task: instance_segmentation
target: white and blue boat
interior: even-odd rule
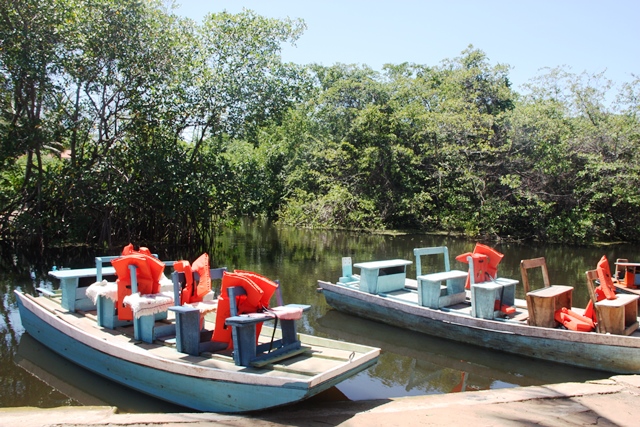
[[[493,276],[477,282],[480,256],[467,253],[468,270],[451,270],[447,247],[415,248],[416,279],[407,278],[407,268],[413,261],[399,259],[353,263],[351,258],[344,258],[341,276],[335,283],[319,280],[318,285],[328,304],[335,309],[353,315],[427,334],[498,351],[575,366],[617,373],[640,374],[640,333],[638,329],[638,295],[618,293],[609,299],[599,298],[596,285],[604,270],[586,270],[585,280],[595,312],[596,322],[586,327],[585,309],[572,307],[572,286],[550,285],[545,258],[521,260],[521,270],[525,299],[515,298],[518,280]],[[543,285],[534,290],[528,273],[535,278],[542,277]],[[425,256],[437,256],[439,261],[420,263]],[[440,271],[425,273],[424,265]],[[360,274],[354,274],[353,268],[360,268]]]
[[[185,273],[172,273],[175,299],[170,292],[154,295],[148,300],[159,305],[158,309],[147,311],[130,322],[118,320],[109,281],[101,281],[102,275],[114,274],[111,267],[101,267],[104,259],[96,258],[96,268],[52,271],[51,275],[60,279],[60,290],[41,289],[37,296],[16,290],[21,321],[28,334],[58,354],[82,367],[139,392],[198,411],[229,413],[242,413],[287,405],[304,400],[332,387],[375,364],[381,349],[296,333],[295,319],[285,316],[278,318],[278,310],[248,314],[238,314],[235,303],[231,303],[232,315],[224,322],[233,331],[233,350],[216,348],[211,342],[211,332],[216,325],[194,305],[179,305],[172,303],[179,298],[179,287]],[[77,286],[82,277],[90,277],[100,289],[95,302],[87,296],[87,287]],[[263,326],[256,339],[256,325],[277,319],[274,327]],[[289,309],[304,311],[309,306],[287,305]],[[132,274],[133,287],[136,292],[135,274]],[[236,292],[245,293],[242,289],[234,288]],[[212,278],[219,272],[211,270]]]

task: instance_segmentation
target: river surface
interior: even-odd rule
[[[448,246],[452,268],[465,269],[465,265],[453,260],[456,255],[472,251],[476,242],[452,237],[414,234],[391,235],[309,230],[276,226],[267,222],[246,220],[237,228],[229,228],[207,248],[149,248],[163,260],[186,259],[193,261],[203,252],[210,254],[212,267],[225,266],[230,269],[252,270],[281,281],[285,302],[311,304],[312,308],[300,323],[299,332],[380,347],[382,351],[379,363],[324,394],[321,399],[363,400],[493,389],[608,378],[609,373],[569,367],[452,342],[362,319],[332,310],[317,289],[317,279],[336,281],[341,274],[341,258],[348,255],[356,262],[398,258],[413,260],[413,247]],[[0,403],[1,407],[32,406],[41,408],[77,405],[111,405],[123,412],[173,412],[186,410],[140,394],[90,373],[59,357],[24,333],[17,310],[13,288],[35,294],[37,286],[57,287],[46,274],[53,266],[76,268],[92,266],[94,255],[116,255],[118,251],[96,254],[79,249],[49,250],[36,260],[14,254],[4,255],[0,265],[0,287],[2,294],[0,325]],[[614,245],[598,247],[578,247],[545,245],[493,244],[505,256],[499,267],[499,276],[520,279],[519,260],[542,256],[546,258],[552,284],[574,285],[574,306],[585,307],[588,300],[585,271],[594,268],[602,255],[606,255],[612,264],[617,258],[640,260],[640,248],[626,245]],[[415,266],[408,267],[407,277],[415,278]],[[516,297],[523,298],[522,286],[518,284]],[[144,246],[146,242],[133,242]]]

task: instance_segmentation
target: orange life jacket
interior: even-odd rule
[[[122,256],[111,261],[117,275],[118,301],[118,318],[121,320],[133,320],[133,313],[132,308],[123,304],[124,297],[132,294],[131,284],[130,265],[136,266],[136,279],[139,294],[154,294],[159,292],[160,285],[159,281],[164,271],[165,266],[163,262],[151,255],[150,251],[146,248],[142,248],[138,251],[134,250],[132,245],[130,244],[124,248]]]
[[[191,265],[188,261],[182,260],[174,263],[174,270],[180,272],[184,272],[186,279],[186,287],[182,290],[180,304],[184,304],[200,302],[202,301],[205,295],[211,291],[211,282],[209,264],[209,257],[205,252]],[[193,282],[193,274],[195,271],[199,276],[199,280],[197,286]]]
[[[238,270],[232,272],[223,272],[221,290],[218,300],[215,329],[211,341],[224,342],[228,344],[227,350],[233,348],[231,328],[228,328],[225,323],[226,319],[231,316],[230,305],[227,289],[234,286],[240,286],[244,288],[247,294],[237,298],[236,303],[238,310],[238,314],[254,313],[269,305],[270,300],[278,285],[269,279],[256,273],[249,272]],[[256,324],[256,341],[261,330],[262,323]]]
[[[488,246],[480,243],[476,243],[473,253],[466,253],[459,255],[455,258],[458,261],[468,264],[468,257],[471,256],[474,269],[474,283],[480,283],[497,278],[498,265],[504,256],[503,254]],[[470,278],[468,275],[465,287],[470,290]]]
[[[604,254],[597,265],[596,271],[600,285],[595,290],[596,303],[606,298],[607,299],[612,300],[617,298],[615,294],[615,287],[610,272],[609,262]],[[585,310],[585,316],[597,323],[597,316],[593,302],[590,300]]]
[[[575,312],[564,307],[563,307],[554,313],[554,317],[556,321],[562,324],[567,328],[575,331],[586,332],[591,332],[595,327],[595,325],[591,318],[579,314]]]
[[[599,281],[606,298],[610,300],[616,299],[615,290],[615,286],[614,286],[610,268],[608,261],[604,254],[597,265],[597,274]]]

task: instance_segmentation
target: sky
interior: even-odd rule
[[[200,22],[207,13],[223,12],[238,13],[245,8],[270,18],[302,18],[308,27],[294,46],[284,45],[282,53],[282,61],[303,64],[317,63],[328,66],[338,63],[367,65],[378,71],[385,63],[398,64],[407,62],[430,66],[440,65],[444,60],[457,58],[470,45],[484,52],[491,65],[503,64],[511,66],[509,77],[516,91],[533,78],[545,74],[545,68],[564,67],[572,73],[603,74],[617,85],[633,81],[632,73],[640,77],[640,0],[391,0],[174,0],[180,6],[174,12]]]

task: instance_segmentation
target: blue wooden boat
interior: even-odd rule
[[[77,285],[83,276],[102,280],[101,274],[111,274],[110,266],[102,269],[102,259],[98,257],[96,269],[52,271],[52,275],[61,280],[60,290],[40,289],[40,295],[34,296],[15,290],[22,323],[28,334],[55,352],[78,365],[132,389],[172,403],[199,411],[233,413],[249,412],[295,403],[315,395],[376,364],[380,349],[296,333],[295,320],[278,318],[277,327],[264,326],[256,340],[256,325],[275,320],[275,312],[237,315],[237,308],[232,302],[232,315],[226,323],[233,332],[234,350],[216,349],[210,340],[213,325],[209,318],[200,316],[201,312],[192,307],[173,305],[171,309],[138,318],[131,322],[123,322],[114,317],[114,305],[100,295],[95,305],[85,294],[88,288]],[[174,272],[172,285],[177,289],[185,274]],[[132,275],[135,289],[135,271]],[[242,288],[233,291],[243,293]],[[97,281],[96,285],[108,283]],[[296,306],[305,309],[309,306]]]
[[[352,265],[350,258],[344,258],[342,274],[336,283],[319,280],[318,285],[330,306],[346,313],[431,335],[504,352],[581,367],[616,373],[640,374],[640,333],[638,329],[638,296],[619,293],[614,299],[598,301],[594,289],[597,278],[596,270],[586,271],[585,280],[599,320],[591,332],[570,329],[576,326],[559,315],[565,311],[582,316],[585,310],[571,306],[573,286],[550,285],[545,259],[522,260],[521,269],[525,300],[515,298],[515,289],[519,280],[497,277],[475,284],[474,260],[468,259],[468,271],[450,269],[448,250],[444,247],[415,249],[416,279],[406,278],[406,266],[413,262],[408,260],[388,260],[357,263]],[[421,257],[437,255],[441,261],[438,272],[423,274]],[[541,268],[544,286],[531,290],[528,271],[533,268]],[[353,267],[361,269],[359,276],[353,273]],[[471,277],[469,289],[464,285]]]

